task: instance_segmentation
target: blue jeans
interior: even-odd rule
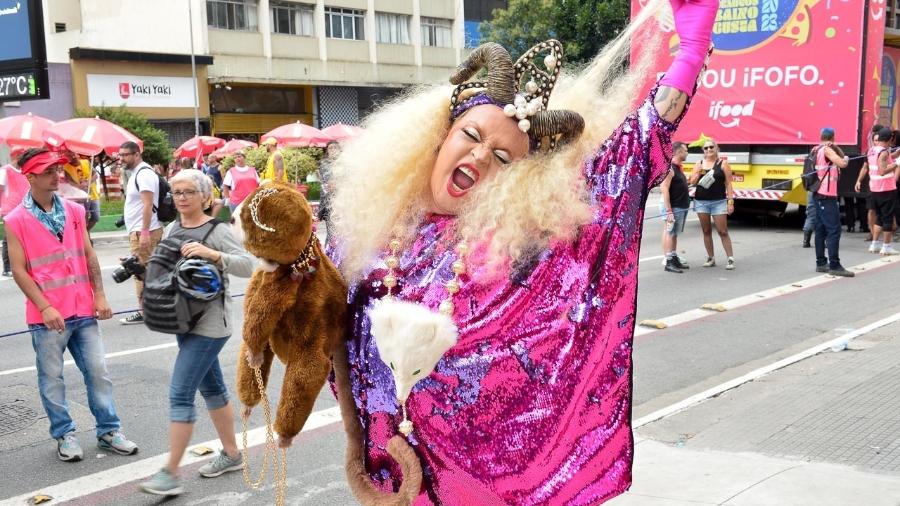
[[[816,214],[815,237],[816,263],[818,267],[828,264],[830,269],[836,269],[841,267],[838,251],[841,233],[841,226],[838,200],[834,198],[824,198],[816,197],[815,202]],[[828,257],[824,255],[827,247]]]
[[[229,338],[213,338],[192,334],[176,335],[179,348],[169,389],[170,411],[170,421],[192,423],[197,419],[194,401],[198,388],[205,401],[208,410],[218,409],[228,404],[228,394],[218,359],[218,355]]]
[[[805,221],[802,230],[805,232],[814,232],[816,229],[816,200],[813,192],[807,192],[807,204],[805,213]]]
[[[111,431],[119,430],[121,425],[115,410],[112,393],[113,387],[107,371],[104,357],[105,353],[96,319],[92,318],[73,318],[66,321],[65,331],[61,333],[51,330],[41,324],[29,325],[33,347],[36,353],[36,364],[39,390],[43,406],[50,422],[50,433],[53,438],[58,438],[77,429],[68,412],[63,373],[64,365],[63,354],[67,347],[84,378],[89,407],[96,421],[96,433],[98,437]]]

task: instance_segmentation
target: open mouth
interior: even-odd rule
[[[448,186],[448,190],[451,195],[455,197],[459,197],[472,188],[481,176],[475,168],[467,165],[462,165],[454,169]]]

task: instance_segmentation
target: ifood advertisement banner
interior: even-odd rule
[[[707,135],[721,143],[744,144],[815,144],[823,125],[836,128],[838,144],[856,144],[859,129],[861,76],[864,57],[864,2],[839,0],[721,0],[713,36],[715,48],[708,69],[700,79],[700,88],[677,135],[678,139],[691,141]],[[675,31],[662,28],[667,23],[657,23],[651,36],[660,38],[669,51],[661,51],[654,68],[661,73],[669,66],[678,48],[678,37]],[[632,0],[632,10],[635,15],[646,1]]]

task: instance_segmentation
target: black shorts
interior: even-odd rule
[[[876,209],[875,204],[875,202],[871,194],[869,196],[865,197],[866,205],[866,209],[869,210],[874,210]]]
[[[897,209],[897,194],[896,190],[886,192],[872,192],[872,197],[876,212],[876,225],[881,226],[884,231],[894,231],[894,221]]]

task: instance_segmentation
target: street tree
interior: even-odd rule
[[[507,9],[495,9],[491,20],[483,22],[480,26],[483,41],[495,41],[509,49],[514,59],[536,43],[551,38],[556,38],[564,44],[567,62],[577,66],[586,64],[610,41],[618,35],[628,23],[630,2],[626,0],[510,0]]]

